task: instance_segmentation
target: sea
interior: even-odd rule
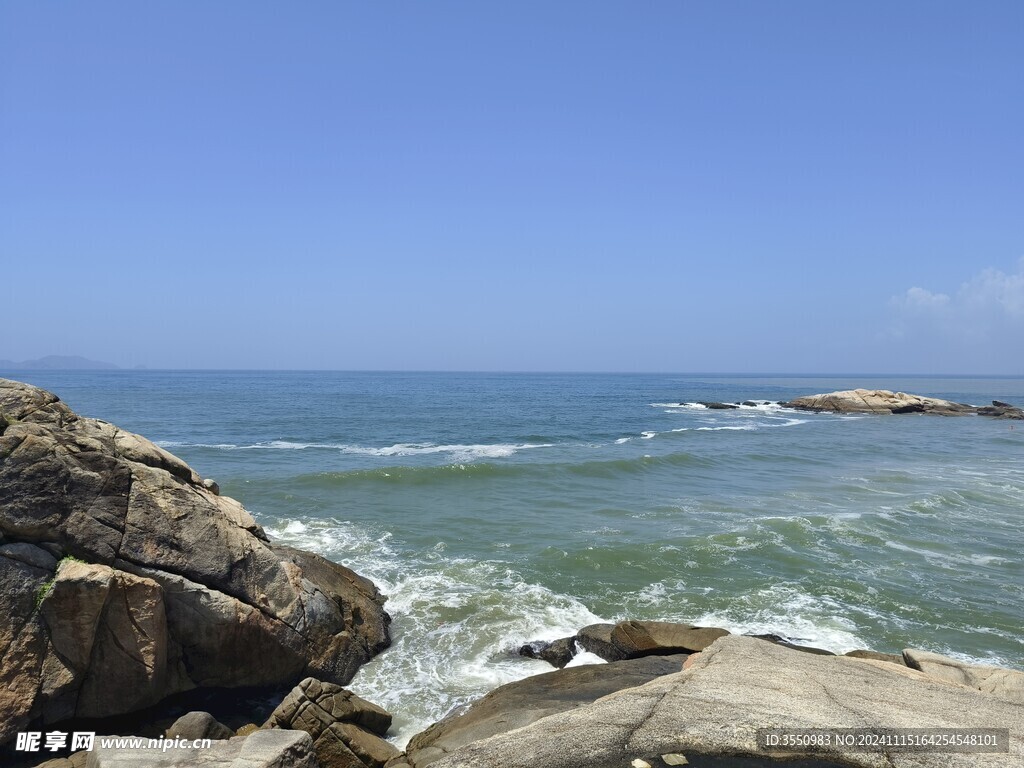
[[[589,623],[634,619],[681,621],[743,633],[775,633],[795,642],[841,653],[862,647],[892,653],[911,646],[986,664],[1024,668],[1024,423],[976,417],[837,415],[792,411],[776,404],[797,396],[858,387],[892,389],[982,405],[996,399],[1024,406],[1023,378],[670,374],[550,374],[347,372],[22,371],[1,374],[49,389],[79,412],[142,434],[179,456],[246,506],[273,539],[320,553],[371,578],[388,598],[394,645],[360,670],[350,688],[395,713],[393,737],[398,744],[452,710],[501,684],[550,670],[548,664],[516,655],[523,643],[567,637]],[[699,401],[748,403],[734,410],[708,410]]]

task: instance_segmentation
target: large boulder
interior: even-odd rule
[[[546,717],[584,706],[615,691],[644,684],[660,676],[678,672],[686,656],[674,656],[655,656],[631,660],[566,668],[534,676],[499,687],[461,711],[457,711],[410,739],[405,756],[389,763],[390,768],[421,768],[470,743],[522,727]]]
[[[390,643],[383,598],[371,582],[318,556],[274,544],[238,501],[218,495],[189,465],[145,439],[99,420],[78,416],[52,393],[0,378],[0,668],[0,744],[37,717],[44,726],[71,717],[99,718],[145,708],[170,694],[199,687],[235,687],[291,684],[307,674],[339,685],[349,681],[358,667]]]
[[[700,653],[689,656],[686,670],[608,695],[588,705],[553,714],[509,732],[501,733],[462,746],[434,762],[432,768],[609,768],[613,766],[712,765],[775,766],[773,755],[757,746],[757,729],[844,728],[1009,728],[1009,753],[908,752],[892,750],[886,753],[846,750],[825,754],[796,749],[788,759],[816,759],[803,765],[875,768],[980,768],[1016,765],[1024,763],[1024,707],[968,687],[935,680],[918,671],[883,661],[802,653],[754,638],[731,635],[722,637]]]

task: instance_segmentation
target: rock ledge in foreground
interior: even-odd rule
[[[882,753],[847,751],[829,754],[792,753],[789,759],[817,757],[820,765],[871,768],[992,768],[1024,764],[1024,710],[1019,704],[885,661],[803,653],[751,637],[731,635],[719,638],[702,652],[689,656],[685,670],[607,695],[585,706],[551,714],[522,727],[467,744],[437,758],[431,768],[608,768],[615,766],[685,764],[662,759],[666,755],[687,757],[692,765],[774,765],[771,755],[757,748],[756,733],[759,728],[1008,728],[1010,733],[1009,753],[894,752]],[[707,755],[745,759],[729,763],[698,761]]]

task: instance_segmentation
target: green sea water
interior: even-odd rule
[[[525,641],[566,636],[588,623],[629,618],[680,620],[747,632],[771,632],[831,650],[924,648],[977,661],[1024,668],[1024,424],[976,417],[844,416],[791,412],[772,404],[795,396],[860,386],[901,390],[983,405],[994,398],[1024,405],[1024,379],[976,378],[267,372],[0,372],[51,389],[77,410],[143,434],[180,456],[246,506],[275,538],[318,552],[370,576],[389,597],[395,645],[361,671],[350,687],[394,712],[399,743],[457,706],[503,683],[550,668],[513,653]],[[755,403],[736,410],[714,411],[693,405],[700,400]]]

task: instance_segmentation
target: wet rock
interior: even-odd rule
[[[625,658],[636,658],[642,656],[699,652],[720,637],[729,634],[726,629],[698,627],[682,623],[647,621],[625,621],[616,624],[610,635],[611,642]]]
[[[607,661],[618,661],[626,658],[618,647],[611,641],[611,635],[616,625],[608,623],[599,623],[584,627],[576,634],[576,641],[585,651],[593,653]]]
[[[993,400],[991,406],[983,406],[976,409],[978,414],[1000,419],[1020,420],[1024,420],[1024,409],[1002,401]]]
[[[568,637],[549,642],[543,641],[536,641],[523,645],[518,652],[520,656],[543,660],[558,668],[563,668],[572,660],[576,653],[576,637]]]

